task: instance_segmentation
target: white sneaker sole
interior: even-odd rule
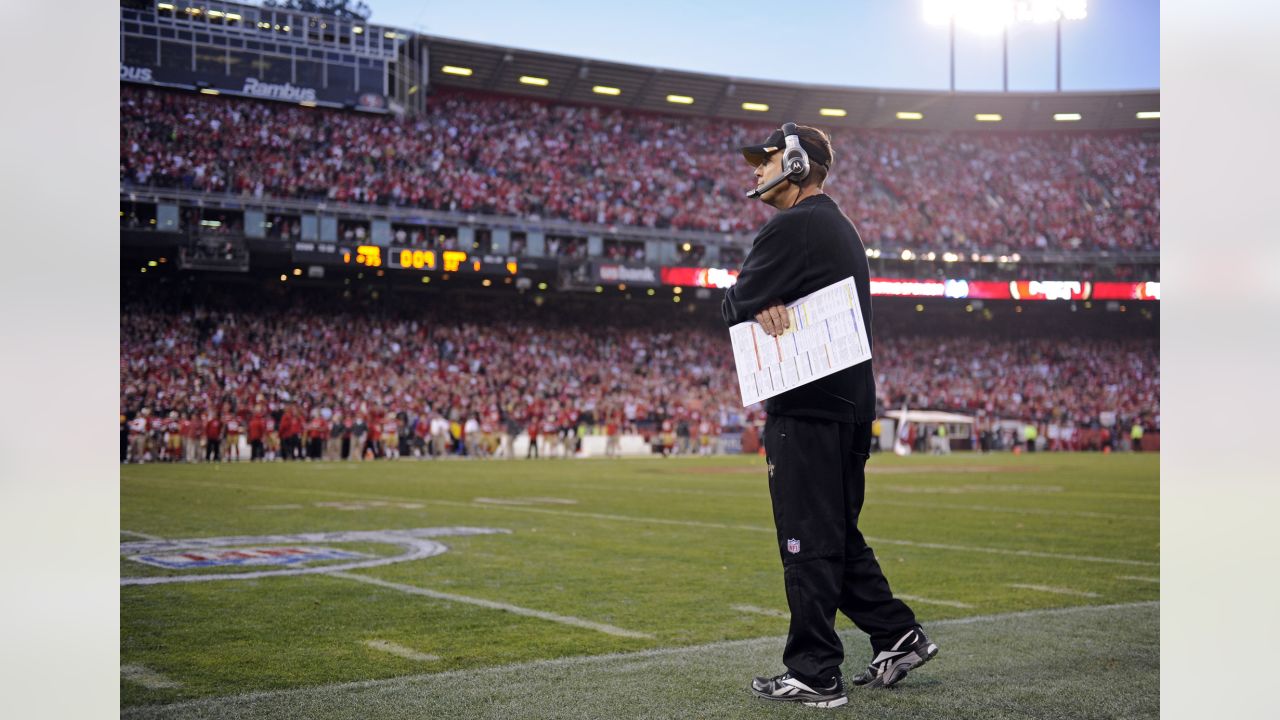
[[[936,656],[939,649],[935,643],[930,643],[923,656],[914,652],[902,657],[889,668],[884,674],[863,686],[869,688],[891,687],[905,678],[910,670],[920,667]]]
[[[806,706],[820,708],[835,708],[847,704],[848,700],[847,695],[830,700],[822,701],[802,701],[802,704]]]

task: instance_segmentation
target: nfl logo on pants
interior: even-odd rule
[[[786,548],[788,552],[792,554],[796,554],[800,552],[800,540],[792,538],[787,540]]]

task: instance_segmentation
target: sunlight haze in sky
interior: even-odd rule
[[[948,86],[948,27],[925,22],[922,0],[810,0],[792,17],[778,3],[755,0],[692,2],[688,0],[652,0],[642,3],[602,2],[598,0],[494,0],[471,2],[440,2],[436,0],[364,0],[374,12],[369,20],[423,33],[521,49],[738,77],[847,86],[945,90]],[[1159,0],[1088,0],[1087,18],[1063,23],[1063,87],[1064,91],[1154,89],[1159,87]],[[1053,91],[1055,84],[1053,24],[1014,26],[1009,37],[1009,89],[1013,91]],[[956,81],[958,90],[1001,90],[1001,35],[957,30]]]

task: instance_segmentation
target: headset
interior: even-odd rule
[[[798,183],[804,180],[810,172],[810,162],[807,153],[800,144],[800,140],[795,123],[788,122],[782,126],[785,142],[782,161],[783,171],[765,184],[748,192],[745,196],[750,199],[756,199],[783,182],[788,180]]]

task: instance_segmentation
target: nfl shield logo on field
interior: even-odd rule
[[[800,540],[792,538],[787,540],[787,551],[792,554],[796,554],[800,552]]]

